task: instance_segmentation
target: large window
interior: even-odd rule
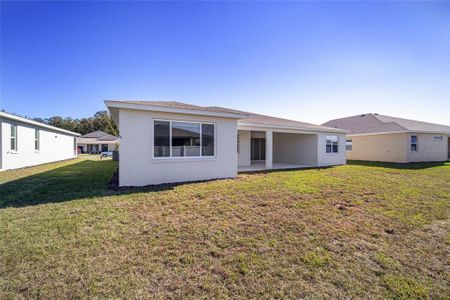
[[[17,141],[18,137],[17,130],[17,125],[15,125],[11,124],[11,133],[10,146],[12,151],[17,151]]]
[[[346,142],[346,149],[347,151],[351,151],[352,149],[352,139],[347,139]]]
[[[172,133],[172,157],[191,157],[200,156],[200,123],[173,122],[172,123],[171,131]]]
[[[418,150],[418,140],[416,135],[411,135],[410,151],[411,150],[413,152],[417,152]]]
[[[168,121],[154,121],[154,156],[157,157],[169,157],[170,155],[170,122]]]
[[[215,134],[214,125],[212,124],[202,124],[202,131],[201,129],[202,136],[201,140],[202,148],[202,156],[214,156],[214,140]]]
[[[40,150],[40,133],[39,129],[35,129],[35,150],[38,151]]]
[[[214,124],[190,122],[169,121],[161,120],[154,120],[154,157],[210,157],[215,155],[215,129]]]
[[[326,136],[326,153],[338,153],[338,136]]]

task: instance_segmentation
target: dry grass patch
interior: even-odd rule
[[[25,194],[32,205],[0,209],[0,262],[0,298],[149,298],[222,298],[374,298],[443,299],[448,296],[449,253],[450,165],[422,164],[420,168],[401,168],[395,165],[350,165],[326,169],[277,172],[241,175],[236,179],[181,185],[162,190],[141,189],[113,192],[99,189],[94,193],[78,192],[66,197],[61,185],[61,202],[38,205],[39,195]],[[82,172],[112,173],[110,163],[100,162],[93,171],[83,168]],[[8,196],[12,203],[24,203],[22,196]],[[106,185],[105,177],[99,176],[95,186]]]

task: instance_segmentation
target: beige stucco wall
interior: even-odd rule
[[[377,135],[355,136],[349,137],[353,143],[352,151],[347,151],[347,159],[352,160],[383,161],[388,162],[395,162],[402,163],[407,162],[407,155],[406,150],[408,146],[408,135],[405,133],[398,133],[394,134],[381,134]]]
[[[444,161],[447,159],[448,139],[444,135],[442,141],[433,140],[433,136],[436,136],[440,134],[410,133],[396,133],[394,134],[384,134],[360,136],[352,136],[353,146],[351,151],[347,151],[347,159],[354,160],[359,160],[378,161],[404,163],[409,162]],[[418,147],[419,151],[415,152],[410,151],[410,135],[418,135]]]
[[[282,163],[301,164],[316,166],[317,165],[318,153],[317,149],[318,145],[317,134],[301,134],[285,133],[273,132],[273,161]]]
[[[175,182],[179,182],[233,177],[237,176],[237,121],[234,119],[169,113],[165,113],[120,109],[119,114],[119,129],[121,134],[120,147],[119,174],[119,186],[139,186]],[[154,119],[207,122],[214,123],[216,132],[215,157],[211,158],[153,158],[153,123]]]
[[[419,133],[417,134],[413,133],[408,135],[408,142],[410,135],[417,135],[418,139],[418,152],[411,152],[408,144],[407,151],[407,162],[415,162],[438,161],[443,161],[447,160],[448,156],[447,152],[448,150],[448,139],[446,135],[436,134],[431,134]],[[436,136],[442,136],[442,140],[434,140],[433,137]]]

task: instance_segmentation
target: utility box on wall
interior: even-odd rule
[[[115,151],[111,151],[113,152],[113,156],[112,157],[113,161],[119,161],[119,151],[117,150],[113,150]]]

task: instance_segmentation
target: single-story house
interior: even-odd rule
[[[98,153],[116,150],[118,148],[119,140],[118,136],[111,135],[101,131],[96,131],[81,136],[77,138],[77,142],[78,152],[81,153],[97,154]]]
[[[178,102],[150,101],[104,101],[121,133],[120,141],[119,186],[141,186],[145,185],[236,177],[239,171],[249,171],[328,166],[345,164],[345,134],[344,130],[218,107],[192,105]]]
[[[0,112],[0,170],[14,169],[69,159],[77,157],[76,144],[76,138],[79,134],[12,114],[4,112]]]
[[[403,163],[418,162],[444,161],[450,159],[450,126],[436,124],[369,113],[329,121],[323,124],[325,126],[344,129],[348,130],[346,147],[347,149],[347,159],[352,160],[362,160]]]

